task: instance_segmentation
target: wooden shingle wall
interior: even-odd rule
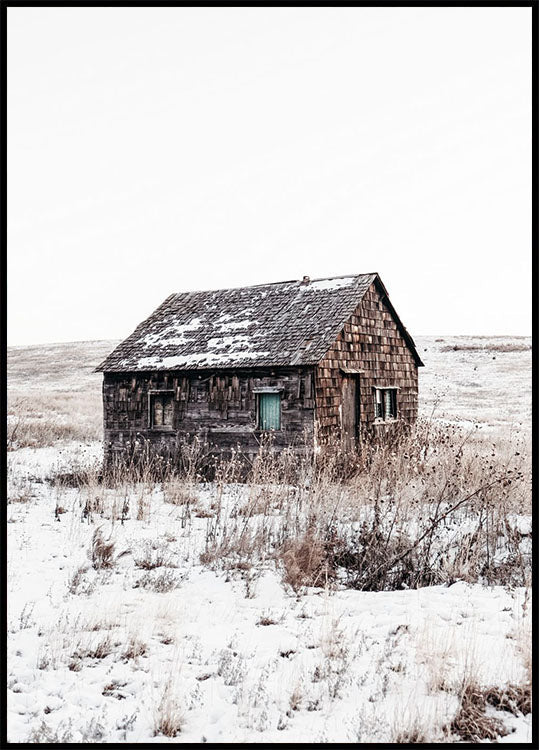
[[[312,435],[314,427],[314,376],[313,367],[231,371],[203,371],[187,373],[162,372],[122,373],[105,373],[103,387],[105,445],[108,452],[123,450],[127,444],[142,438],[155,445],[161,445],[168,450],[173,450],[178,441],[197,435],[217,449],[238,448],[249,454],[257,453],[260,435],[256,430],[256,388],[277,387],[281,394],[281,429],[273,434],[275,446],[284,446],[294,442],[300,443],[304,436]],[[149,394],[153,391],[170,391],[175,401],[172,428],[150,428],[149,423]]]
[[[412,424],[416,419],[418,403],[418,375],[416,362],[389,310],[383,300],[374,282],[367,291],[361,303],[346,323],[334,344],[315,370],[316,411],[315,420],[317,439],[321,445],[340,439],[342,394],[344,376],[340,368],[346,367],[364,371],[359,377],[360,389],[360,418],[361,432],[365,435],[372,431],[378,432],[387,428],[387,424],[375,423],[374,402],[374,386],[383,387],[397,386],[397,397],[398,418]]]

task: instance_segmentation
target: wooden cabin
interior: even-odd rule
[[[258,450],[261,437],[270,432],[276,449],[292,446],[320,447],[335,443],[353,451],[365,440],[382,435],[396,425],[415,422],[418,405],[418,366],[423,366],[413,341],[396,312],[377,273],[323,279],[281,282],[241,288],[172,294],[109,355],[96,370],[104,373],[103,394],[105,454],[109,458],[135,444],[150,444],[160,452],[173,454],[181,442],[197,437],[207,444],[209,452],[225,452],[233,448],[252,457]]]

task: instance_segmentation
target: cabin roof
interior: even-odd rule
[[[376,280],[387,297],[386,292],[377,274],[373,273],[312,280],[308,282],[290,281],[239,288],[208,291],[185,292],[171,295],[117,347],[99,366],[95,371],[124,372],[158,370],[196,370],[210,368],[313,365],[322,359],[372,283]],[[417,361],[421,365],[414,343],[389,302],[390,308]]]

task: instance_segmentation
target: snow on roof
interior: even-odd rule
[[[305,365],[314,364],[321,360],[377,275],[364,274],[315,280],[308,282],[292,281],[232,289],[180,293],[168,297],[159,308],[110,354],[96,370],[107,372],[170,369],[190,370],[216,367]]]

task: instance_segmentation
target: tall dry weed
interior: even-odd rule
[[[524,586],[529,575],[531,557],[526,533],[520,530],[517,517],[530,512],[530,486],[529,455],[524,444],[486,440],[474,430],[465,430],[424,420],[387,443],[365,443],[360,454],[348,457],[339,450],[327,450],[319,456],[272,452],[271,446],[263,446],[246,480],[247,501],[231,513],[224,506],[219,490],[204,562],[227,564],[227,559],[242,553],[244,562],[254,565],[261,560],[281,558],[286,582],[295,587],[303,577],[304,582],[337,579],[343,584],[365,590],[383,590],[446,583],[459,579]]]

